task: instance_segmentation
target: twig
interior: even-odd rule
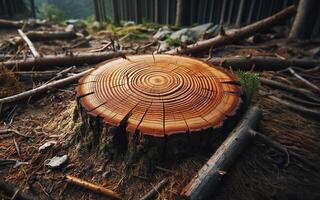
[[[21,157],[20,150],[18,145],[15,139],[15,138],[14,136],[13,140],[17,153],[19,157],[20,159]]]
[[[60,78],[64,77],[66,74],[72,71],[74,71],[77,69],[75,68],[77,67],[74,66],[70,67],[59,72],[58,72],[56,76],[52,78],[44,84],[48,84],[48,83]]]
[[[52,89],[53,88],[61,87],[76,81],[88,73],[93,70],[92,68],[85,71],[72,76],[43,85],[37,88],[32,89],[28,91],[27,91],[11,96],[0,99],[0,104],[16,102],[16,101],[20,101],[24,99],[27,99],[36,95],[38,95]]]
[[[12,129],[2,129],[1,131],[0,129],[0,134],[6,134],[11,132],[16,134],[16,135],[28,138],[31,138],[33,136],[26,135],[21,133],[16,130]]]
[[[165,178],[155,186],[153,186],[155,187],[151,190],[141,198],[139,199],[142,200],[157,199],[155,198],[154,198],[164,186],[166,186],[168,182],[168,178]]]
[[[66,176],[66,182],[82,187],[92,191],[96,193],[102,194],[108,197],[115,199],[121,199],[120,195],[117,193],[109,189],[107,189],[103,187],[88,182],[80,179],[73,176]]]
[[[175,172],[171,170],[164,168],[163,168],[159,166],[155,166],[155,169],[157,169],[161,171],[163,171],[169,173],[175,174]]]
[[[112,43],[113,42],[108,42],[107,44],[97,49],[90,50],[89,52],[98,52],[106,50]]]
[[[38,53],[30,39],[27,37],[21,29],[18,29],[18,32],[23,39],[27,44],[28,45],[30,50],[35,58],[40,57],[40,54]]]
[[[307,80],[298,74],[290,67],[288,69],[290,73],[300,80],[301,81],[306,85],[310,87],[310,88],[315,90],[319,92],[320,92],[320,88]]]

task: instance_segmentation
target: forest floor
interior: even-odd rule
[[[66,128],[72,117],[76,99],[75,88],[78,84],[72,84],[67,87],[54,90],[49,93],[12,106],[9,113],[0,124],[0,129],[14,129],[29,137],[25,137],[14,134],[9,137],[0,138],[0,161],[6,159],[12,159],[28,163],[17,166],[0,164],[0,177],[18,187],[23,191],[34,195],[41,199],[108,199],[103,196],[78,187],[67,184],[64,180],[64,175],[73,175],[80,178],[116,191],[125,199],[137,199],[146,193],[165,177],[169,177],[169,183],[160,193],[158,199],[178,199],[182,189],[205,163],[213,152],[195,152],[182,158],[157,163],[155,169],[152,174],[145,174],[138,166],[128,167],[124,161],[118,160],[109,160],[92,152],[79,152],[76,146],[67,146],[63,144],[67,133]],[[291,110],[269,98],[267,94],[282,94],[286,93],[260,84],[258,90],[254,95],[251,104],[259,105],[263,110],[263,117],[257,130],[313,163],[315,169],[294,158],[290,158],[289,162],[285,161],[285,156],[271,148],[255,140],[244,151],[224,177],[214,195],[214,199],[311,199],[320,199],[320,120]],[[253,44],[243,42],[213,50],[212,56],[252,56],[263,55],[287,58],[294,57],[305,58],[310,57],[310,49],[314,48],[314,42],[289,45],[285,42],[285,38]],[[69,49],[73,41],[60,41],[34,42],[35,47],[43,54],[53,54],[62,53],[66,51],[79,52],[85,52],[100,47],[109,40],[109,35],[99,32],[92,32],[93,39],[86,46]],[[7,73],[9,77],[5,82],[1,82],[1,97],[11,95],[43,84],[45,81],[35,82],[20,81],[9,71],[3,69],[2,74]],[[271,71],[257,72],[258,76],[279,81],[296,87],[305,88],[304,84],[288,73],[279,73]],[[68,163],[59,169],[51,170],[45,165],[51,157],[69,155]],[[135,39],[127,38],[122,41],[123,48],[127,49],[152,43],[152,33],[149,37],[142,39]],[[57,145],[45,152],[39,152],[39,147],[49,141],[58,141]],[[17,32],[13,30],[0,35],[0,40],[4,41],[13,36],[17,36]],[[311,81],[320,87],[320,69],[309,74],[318,78]],[[152,46],[144,53],[151,53],[156,50],[158,46]],[[0,199],[10,199],[12,198],[0,192]],[[91,66],[77,66],[79,72]],[[320,109],[318,104],[311,109]],[[201,55],[201,57],[208,57],[207,53]],[[6,53],[13,55],[15,51]],[[270,43],[272,47],[265,48]],[[222,141],[216,141],[218,146]]]

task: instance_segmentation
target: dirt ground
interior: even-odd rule
[[[76,146],[68,146],[63,144],[72,133],[68,127],[75,107],[75,88],[77,84],[73,84],[65,88],[57,89],[50,93],[10,107],[9,115],[6,115],[0,125],[0,129],[15,129],[29,137],[14,135],[0,140],[0,159],[13,159],[29,163],[17,167],[0,165],[0,174],[6,181],[14,184],[24,191],[35,195],[40,199],[108,199],[103,196],[95,194],[87,190],[67,184],[64,180],[64,175],[72,175],[116,191],[125,199],[138,199],[164,178],[169,177],[169,184],[160,193],[158,199],[179,199],[179,194],[183,188],[203,165],[213,152],[202,153],[196,152],[185,157],[174,160],[157,163],[153,173],[146,175],[136,166],[129,167],[121,159],[109,160],[92,152],[79,152]],[[211,199],[221,199],[225,200],[236,199],[306,199],[315,200],[320,198],[320,123],[319,119],[295,112],[269,98],[265,93],[284,93],[260,84],[251,104],[260,106],[263,110],[263,116],[258,129],[261,133],[268,136],[311,162],[316,167],[314,168],[292,157],[287,164],[284,155],[254,139],[224,176]],[[309,55],[307,49],[313,48],[312,44],[295,47],[286,45],[283,40],[276,40],[256,45],[241,44],[241,48],[237,45],[232,45],[217,49],[213,52],[213,56],[232,56],[239,55],[248,56],[263,55],[283,57],[304,57]],[[40,53],[51,54],[65,51],[64,47],[71,44],[67,41],[56,41],[54,42],[38,42],[34,44]],[[306,87],[290,74],[271,72],[258,72],[259,76],[270,78],[302,88]],[[65,154],[69,156],[68,164],[58,170],[50,170],[45,164],[49,158]],[[108,38],[90,41],[90,46],[76,48],[71,50],[75,52],[84,52],[101,46],[101,41]],[[38,148],[46,142],[53,140],[59,142],[55,147],[44,153],[40,153]],[[151,40],[136,41],[128,40],[124,41],[124,46],[150,44]],[[15,93],[44,83],[39,82],[34,84],[20,83],[20,89],[13,92]],[[1,41],[17,34],[13,31],[1,37]],[[275,47],[267,50],[261,47],[272,42],[275,43]],[[0,90],[5,90],[13,84],[4,84]],[[3,193],[0,193],[0,199],[11,199]],[[311,80],[320,87],[320,79]],[[319,77],[319,70],[310,74]],[[154,46],[146,52],[151,52],[158,47]],[[82,70],[90,66],[78,68],[78,70]],[[312,108],[319,110],[319,105]]]

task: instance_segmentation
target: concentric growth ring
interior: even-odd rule
[[[80,103],[89,114],[103,118],[104,122],[113,126],[119,126],[122,121],[127,119],[127,131],[131,133],[138,131],[143,134],[161,137],[178,133],[199,131],[211,127],[219,127],[227,116],[233,114],[237,108],[240,102],[240,88],[235,82],[235,77],[223,69],[214,67],[202,61],[186,57],[167,55],[137,55],[133,56],[128,56],[127,59],[121,58],[106,62],[101,64],[87,76],[81,79],[77,91]]]

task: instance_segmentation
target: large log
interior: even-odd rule
[[[7,61],[2,63],[5,67],[9,69],[13,69],[13,68],[25,71],[30,70],[46,70],[51,69],[55,66],[63,67],[67,66],[68,67],[73,65],[94,64],[110,59],[118,57],[122,57],[126,54],[134,53],[131,51],[122,51],[120,52],[112,52],[90,53],[81,53],[70,55],[50,55],[41,57],[33,58],[29,58],[25,60],[15,60]]]
[[[269,29],[292,16],[297,12],[295,6],[291,6],[279,12],[274,15],[239,29],[229,32],[225,35],[219,35],[211,39],[200,41],[194,44],[189,45],[185,48],[178,47],[165,53],[172,54],[176,54],[180,53],[185,54],[193,53],[209,49],[214,48],[235,42],[239,40],[244,39],[264,30]]]
[[[30,90],[11,96],[0,99],[0,105],[16,102],[24,100],[29,98],[35,96],[42,94],[47,91],[56,88],[61,87],[76,81],[82,77],[82,76],[87,74],[88,73],[94,69],[88,69],[88,70],[66,78],[52,82]]]
[[[223,176],[242,151],[247,145],[252,137],[249,133],[249,130],[254,129],[259,121],[261,117],[262,111],[257,107],[253,107],[248,111],[244,117],[242,122],[238,126],[228,137],[222,144],[208,161],[199,171],[197,174],[186,187],[182,190],[182,195],[189,199],[194,200],[203,200],[208,199]]]
[[[71,31],[30,31],[26,33],[26,35],[31,41],[35,42],[42,41],[61,40],[71,40],[76,38],[77,36],[77,34],[75,32]],[[10,43],[18,45],[23,43],[23,39],[20,37],[15,37],[10,39]]]
[[[282,59],[275,57],[271,57],[258,56],[254,57],[237,57],[215,58],[211,58],[207,61],[213,64],[218,66],[229,67],[236,70],[255,70],[259,71],[268,70],[276,71],[285,69],[291,66],[299,67],[302,68],[307,69],[312,68],[318,65],[320,65],[320,60],[318,59],[304,59],[294,58]]]

